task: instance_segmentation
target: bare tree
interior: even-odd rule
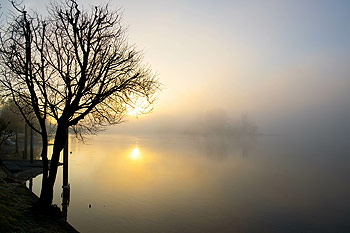
[[[2,139],[0,139],[0,144],[5,141],[9,138],[15,136],[15,145],[16,153],[19,153],[18,136],[19,131],[23,131],[25,126],[22,115],[19,113],[18,109],[12,100],[13,99],[8,99],[5,101],[1,101],[0,104],[0,117],[2,133],[2,135],[1,133]],[[6,138],[3,137],[6,135]]]
[[[37,130],[42,135],[46,133],[45,118],[56,123],[56,129],[49,173],[44,179],[39,203],[45,206],[52,204],[53,191],[60,154],[68,138],[66,133],[69,127],[80,137],[86,133],[94,133],[104,128],[108,125],[120,123],[124,116],[128,105],[133,105],[136,99],[143,98],[151,107],[159,87],[159,83],[150,69],[142,65],[142,54],[128,44],[124,28],[121,25],[121,17],[118,11],[110,11],[108,5],[92,7],[90,11],[82,10],[75,0],[68,0],[64,2],[51,4],[48,10],[49,16],[45,21],[37,17],[29,18],[26,12],[21,9],[22,19],[14,22],[5,33],[1,42],[1,57],[4,64],[2,85],[11,95],[25,115],[21,102],[29,104],[31,112],[35,114],[40,126]],[[20,31],[13,28],[19,27]]]
[[[43,56],[43,45],[39,38],[43,38],[45,28],[42,22],[37,18],[32,18],[24,8],[20,8],[14,1],[12,3],[18,15],[12,15],[12,20],[8,27],[2,31],[0,48],[1,56],[1,77],[0,81],[2,90],[2,95],[12,99],[26,122],[32,129],[40,134],[42,138],[42,148],[41,155],[43,163],[43,174],[42,187],[48,187],[48,158],[47,154],[48,138],[46,127],[48,103],[45,97],[45,77],[39,75],[45,68]]]
[[[15,135],[15,132],[9,128],[10,123],[12,122],[8,121],[5,121],[7,120],[1,117],[0,118],[0,146],[8,139]]]

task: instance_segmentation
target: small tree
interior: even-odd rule
[[[8,139],[15,135],[15,132],[8,127],[10,123],[10,122],[5,120],[4,118],[0,117],[0,146]]]
[[[27,112],[35,115],[39,123],[40,129],[36,128],[39,133],[47,137],[45,119],[55,122],[56,129],[49,173],[44,174],[40,202],[43,206],[51,205],[53,196],[53,187],[55,182],[60,154],[68,138],[66,132],[71,127],[79,138],[86,133],[95,133],[108,125],[120,123],[124,116],[128,105],[133,105],[136,99],[142,98],[148,102],[148,107],[152,104],[159,88],[159,83],[149,69],[141,64],[142,58],[141,53],[127,43],[125,31],[121,25],[121,18],[118,11],[110,11],[108,5],[92,7],[90,11],[80,9],[75,0],[68,0],[61,3],[52,3],[48,10],[49,16],[45,21],[37,17],[29,17],[27,12],[20,10],[22,17],[15,19],[2,38],[1,45],[1,56],[3,64],[3,77],[1,81],[2,85],[7,92],[15,101],[22,114],[27,115],[24,106],[30,106]]]
[[[18,132],[24,130],[24,124],[22,115],[19,113],[17,108],[13,101],[10,99],[6,101],[2,101],[0,105],[0,116],[1,134],[0,145],[8,138],[10,138],[16,135],[16,152],[18,152]]]

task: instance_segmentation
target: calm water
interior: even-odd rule
[[[68,211],[68,222],[81,232],[126,232],[130,233],[183,232],[199,233],[208,232],[240,232],[244,233],[257,232],[318,232],[350,232],[350,187],[349,183],[350,171],[350,154],[349,139],[322,139],[278,136],[263,136],[254,138],[238,139],[219,137],[192,137],[180,136],[140,137],[109,135],[100,135],[83,144],[71,139],[70,145],[69,182],[71,187]],[[61,207],[62,203],[62,169],[60,169],[56,185],[54,202]],[[33,191],[38,194],[40,189],[41,175],[33,180]]]

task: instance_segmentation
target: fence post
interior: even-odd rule
[[[27,156],[27,141],[28,127],[27,123],[25,123],[24,138],[24,149],[23,158],[25,159],[29,158]]]
[[[68,133],[68,128],[65,133],[66,133],[67,140],[63,151],[63,187],[68,187],[68,145],[69,137],[68,139],[69,134]]]
[[[34,142],[33,137],[33,130],[31,127],[30,132],[30,163],[33,163],[33,145],[34,147],[33,142],[34,144],[33,140]]]

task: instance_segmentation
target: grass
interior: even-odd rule
[[[76,232],[72,227],[63,220],[62,214],[58,207],[52,207],[51,211],[43,213],[32,208],[39,198],[26,188],[24,184],[18,183],[8,178],[2,167],[0,167],[0,232],[17,233],[44,233],[48,232],[53,233]]]

